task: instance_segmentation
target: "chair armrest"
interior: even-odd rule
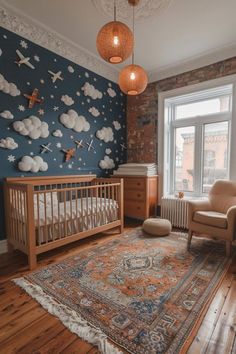
[[[229,208],[227,212],[228,229],[231,229],[233,233],[235,229],[236,231],[236,206],[233,206]]]
[[[211,210],[211,206],[208,200],[198,200],[194,201],[189,201],[188,204],[188,218],[189,224],[192,221],[193,215],[196,211],[207,211]]]

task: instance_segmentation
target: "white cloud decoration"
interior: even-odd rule
[[[9,137],[5,138],[4,140],[4,138],[0,139],[0,147],[6,149],[14,150],[14,149],[18,148],[18,145],[13,138]]]
[[[88,96],[92,98],[93,99],[101,99],[103,95],[101,94],[103,93],[98,90],[91,84],[87,82],[86,82],[82,88],[81,89],[84,93],[85,96]]]
[[[18,162],[18,167],[20,171],[27,172],[37,173],[38,172],[44,172],[48,170],[48,164],[39,156],[29,157],[31,156],[23,156],[23,157],[19,163]]]
[[[116,130],[120,130],[121,128],[121,124],[117,121],[113,121],[114,129]]]
[[[14,115],[8,110],[4,110],[4,111],[0,113],[0,116],[5,119],[13,119],[14,117]]]
[[[74,69],[70,64],[67,69],[68,69],[68,72],[72,74],[72,72],[73,74],[75,70]]]
[[[14,97],[17,96],[19,96],[21,92],[20,91],[14,83],[10,83],[6,80],[2,74],[0,74],[0,91],[4,91],[3,92],[10,95]]]
[[[21,121],[16,121],[13,123],[13,127],[15,131],[22,135],[27,136],[34,140],[41,138],[46,138],[49,136],[49,132],[48,125],[46,122],[42,122],[38,117],[34,116],[29,116],[31,117],[26,118]]]
[[[100,113],[95,107],[91,107],[88,111],[92,114],[91,115],[95,116],[93,117],[97,117],[101,114]]]
[[[104,159],[99,161],[99,167],[102,169],[111,169],[115,168],[114,160],[109,157],[110,156],[105,156]]]
[[[88,121],[86,120],[84,116],[80,115],[74,110],[70,109],[67,113],[63,113],[59,118],[60,121],[66,128],[71,129],[72,129],[77,132],[87,131],[90,129],[90,125]]]
[[[55,137],[62,138],[63,136],[63,134],[60,129],[58,129],[56,130],[51,134]]]
[[[113,98],[114,96],[115,98],[116,94],[115,90],[113,90],[110,86],[107,90],[109,96]]]
[[[101,140],[102,140],[107,143],[108,142],[112,141],[114,140],[114,136],[112,128],[108,127],[103,127],[102,129],[97,131],[96,133],[96,137]]]
[[[112,150],[110,148],[106,148],[105,151],[105,152],[107,155],[111,154]]]
[[[66,95],[62,95],[61,100],[65,105],[70,106],[74,104],[74,101],[70,96]]]

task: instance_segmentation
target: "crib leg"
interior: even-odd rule
[[[122,225],[120,226],[119,227],[119,233],[123,233],[124,229],[124,226]]]
[[[28,257],[29,269],[32,270],[36,268],[37,264],[37,258],[36,254],[32,254],[28,255]]]

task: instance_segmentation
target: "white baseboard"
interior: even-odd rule
[[[0,240],[0,254],[6,253],[7,251],[7,240]]]

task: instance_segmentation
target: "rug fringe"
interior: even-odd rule
[[[102,354],[122,354],[122,352],[108,341],[108,337],[98,328],[90,324],[85,320],[75,311],[71,309],[67,306],[60,303],[54,300],[50,295],[46,294],[40,286],[31,283],[22,277],[20,278],[13,279],[14,283],[23,289],[33,298],[46,310],[51,314],[57,317],[63,324],[66,327],[73,333],[77,334],[81,338],[86,341],[98,347]]]

